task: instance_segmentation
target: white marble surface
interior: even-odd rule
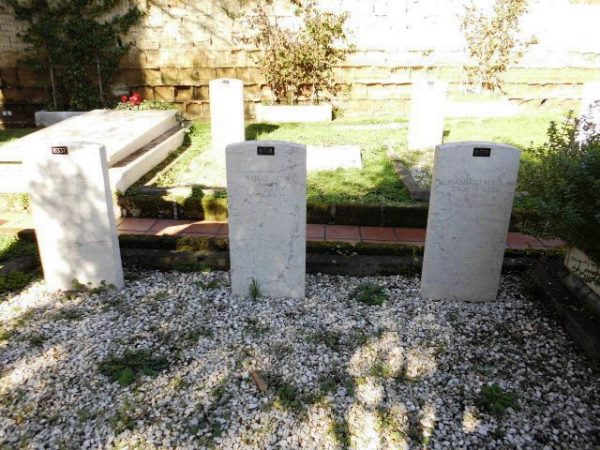
[[[419,78],[413,81],[411,96],[411,101],[408,136],[408,150],[419,150],[432,149],[436,146],[442,143],[446,110],[446,104],[447,82],[443,81]]]
[[[356,145],[320,146],[309,146],[307,148],[307,169],[309,172],[323,170],[334,170],[339,168],[344,169],[354,168],[361,169],[362,165],[361,151],[360,146]]]
[[[228,146],[226,152],[228,201],[229,205],[229,236],[232,288],[234,295],[248,296],[251,283],[256,280],[263,295],[274,297],[305,298],[306,245],[306,147],[298,144],[270,141],[250,141]],[[274,156],[256,155],[259,148],[274,148]]]
[[[216,79],[209,82],[211,130],[213,148],[220,152],[224,153],[227,145],[245,141],[244,101],[243,90],[243,81],[236,79]]]
[[[333,118],[332,108],[332,104],[312,105],[267,105],[257,104],[255,108],[256,122],[287,123],[298,123],[321,122],[331,122]]]
[[[583,140],[593,133],[600,133],[600,82],[593,83],[586,83],[583,88],[580,110],[580,116],[586,119],[591,127],[586,130],[580,128],[579,140]]]
[[[438,146],[435,151],[433,179],[429,208],[424,259],[421,283],[421,293],[425,299],[449,299],[463,301],[493,301],[496,297],[498,288],[520,159],[520,150],[510,146],[481,142],[463,142]],[[473,153],[475,148],[490,149],[490,157],[474,157]]]
[[[72,117],[82,115],[86,113],[82,111],[36,111],[34,117],[35,115],[35,121],[36,127],[45,127],[50,126]]]
[[[164,111],[134,111],[94,110],[82,115],[75,116],[64,120],[56,124],[30,134],[0,147],[0,161],[22,161],[33,148],[40,147],[47,148],[56,142],[65,141],[78,141],[93,142],[105,146],[108,165],[112,165],[147,143],[159,136],[176,125],[176,110]]]
[[[108,177],[106,153],[104,147],[95,143],[76,142],[63,140],[35,149],[30,158],[25,159],[29,177],[29,189],[33,218],[46,282],[50,290],[67,290],[72,288],[74,280],[89,287],[98,287],[104,284],[121,288],[124,282],[111,193]],[[51,146],[68,146],[68,154],[51,154]]]

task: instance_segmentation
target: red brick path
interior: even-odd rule
[[[307,224],[307,241],[331,241],[356,243],[360,242],[377,243],[397,243],[420,246],[424,245],[425,237],[425,229],[389,227],[369,227],[311,224]],[[228,237],[228,224],[224,222],[216,222],[160,219],[125,218],[117,220],[118,230],[121,234],[128,234],[186,236],[204,236],[224,238]],[[507,237],[507,248],[516,249],[548,249],[563,246],[563,242],[559,240],[541,240],[525,234],[510,232]],[[31,217],[26,214],[14,213],[0,213],[0,229],[25,229],[33,227]]]

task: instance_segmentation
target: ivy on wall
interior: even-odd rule
[[[111,105],[114,101],[110,89],[114,74],[118,67],[120,59],[129,49],[130,44],[123,42],[122,38],[132,26],[138,22],[142,15],[141,9],[125,0],[9,0],[5,0],[17,21],[25,23],[25,30],[17,35],[27,46],[26,54],[21,63],[43,75],[47,82],[50,99],[48,108],[56,110],[87,110]]]

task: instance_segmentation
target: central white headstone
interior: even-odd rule
[[[272,141],[250,141],[244,143],[229,145],[226,151],[227,185],[229,216],[229,240],[232,290],[235,296],[248,296],[251,283],[256,282],[262,295],[273,297],[305,298],[306,236],[306,147],[298,144]]]
[[[408,150],[431,150],[441,143],[443,138],[446,103],[447,83],[439,80],[418,79],[413,82],[411,97],[411,103],[409,129],[408,136]]]
[[[53,146],[45,146],[34,150],[26,159],[28,174],[30,199],[36,233],[46,284],[50,290],[69,290],[80,284],[92,288],[106,286],[122,287],[124,283],[111,191],[108,176],[106,152],[104,146],[94,143],[78,142],[58,143]]]
[[[511,146],[482,142],[463,142],[438,146],[435,151],[434,168],[429,209],[421,285],[422,296],[427,299],[448,299],[466,301],[490,301],[496,299],[504,254],[520,160],[520,150]]]
[[[227,145],[245,141],[244,106],[243,81],[238,79],[218,79],[210,81],[209,86],[211,126],[213,149],[224,153]]]

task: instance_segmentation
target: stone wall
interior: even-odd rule
[[[252,57],[257,52],[236,42],[236,38],[246,27],[253,3],[242,0],[130,0],[137,2],[147,13],[140,25],[131,32],[130,37],[135,44],[122,63],[117,83],[139,91],[147,98],[175,102],[187,116],[206,118],[208,114],[208,81],[218,77],[235,77],[244,80],[248,116],[252,118],[254,105],[268,94],[263,78]],[[334,100],[334,104],[348,114],[397,114],[406,112],[411,81],[416,73],[427,71],[450,82],[451,90],[458,93],[463,77],[461,67],[466,60],[464,39],[459,26],[461,13],[467,0],[320,0],[321,7],[350,12],[348,28],[358,51],[336,70],[338,79],[348,90]],[[523,38],[536,37],[539,43],[529,49],[519,64],[508,73],[506,88],[509,96],[517,101],[539,104],[579,98],[582,82],[600,79],[600,42],[597,38],[597,25],[600,21],[600,4],[594,0],[530,0],[529,12],[523,21]],[[0,99],[1,109],[14,112],[12,116],[0,115],[0,122],[23,122],[47,101],[45,81],[18,63],[24,47],[16,35],[20,25],[0,6]],[[293,9],[287,0],[275,0],[270,12],[284,22],[294,22]],[[491,4],[491,0],[478,0],[478,4]]]

